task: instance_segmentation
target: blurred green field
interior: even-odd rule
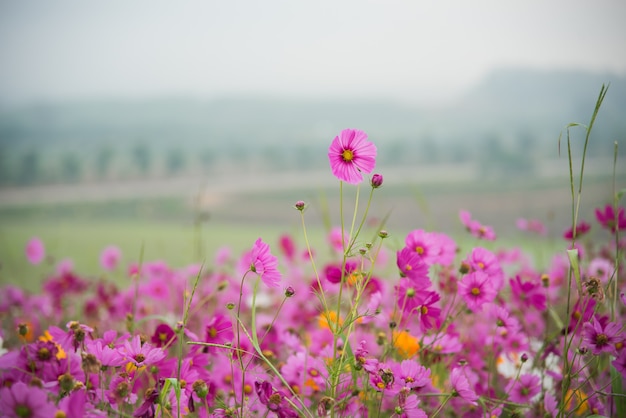
[[[275,226],[256,225],[252,227],[248,225],[206,223],[200,227],[200,236],[197,228],[192,225],[170,221],[130,220],[105,220],[98,222],[82,220],[72,221],[64,220],[56,222],[40,221],[18,221],[0,224],[0,282],[16,284],[31,290],[37,289],[42,279],[54,270],[54,266],[63,259],[71,259],[77,272],[88,277],[96,277],[106,273],[99,265],[100,252],[108,245],[116,245],[122,250],[123,256],[121,267],[139,260],[143,250],[143,260],[164,260],[173,267],[182,267],[191,263],[206,262],[209,266],[213,261],[216,252],[220,247],[229,246],[235,255],[250,247],[259,236],[273,245],[283,231]],[[47,259],[42,265],[32,266],[27,262],[24,252],[24,248],[28,240],[35,236],[40,237],[45,244]],[[114,275],[117,280],[123,280],[124,270],[124,266]]]

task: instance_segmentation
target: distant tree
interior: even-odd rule
[[[420,155],[419,160],[425,162],[436,163],[440,161],[440,148],[435,140],[428,138],[423,140],[420,147]]]
[[[12,175],[9,164],[9,158],[8,151],[6,147],[2,147],[0,150],[0,185],[9,184],[12,180]]]
[[[167,153],[166,158],[166,167],[168,174],[172,175],[178,173],[185,167],[186,161],[185,156],[183,152],[180,148],[173,148]]]
[[[215,165],[216,161],[216,152],[212,149],[207,148],[201,151],[198,155],[199,161],[204,172],[205,173],[210,173],[213,169]]]
[[[132,157],[134,163],[142,174],[147,174],[151,168],[152,162],[152,154],[150,148],[144,143],[140,142],[136,143],[132,150]]]
[[[25,185],[29,185],[38,182],[41,178],[41,163],[39,154],[37,151],[31,150],[22,156],[19,164],[17,178],[18,184]]]
[[[61,163],[61,176],[65,181],[72,182],[78,181],[80,179],[82,170],[82,163],[80,159],[76,154],[72,153],[68,153],[62,156]]]
[[[98,150],[96,156],[95,166],[96,174],[98,178],[105,178],[109,173],[110,169],[115,153],[110,146],[106,145]]]

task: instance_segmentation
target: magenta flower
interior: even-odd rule
[[[47,393],[43,390],[35,386],[28,386],[22,382],[15,382],[9,387],[4,387],[0,389],[0,411],[8,417],[16,417],[43,418],[55,416],[56,409],[54,405],[48,401]]]
[[[402,276],[409,278],[415,287],[420,288],[428,288],[431,284],[428,274],[428,267],[422,259],[421,255],[412,249],[406,247],[397,252],[397,264]]]
[[[596,316],[592,316],[591,322],[584,323],[583,328],[583,344],[590,349],[595,356],[605,352],[615,355],[617,354],[615,344],[622,341],[620,335],[621,325],[614,322],[600,321]]]
[[[122,253],[120,249],[116,246],[111,245],[107,247],[101,252],[100,259],[100,263],[103,269],[109,271],[113,271],[117,266],[121,258]]]
[[[358,184],[363,180],[362,173],[369,173],[374,170],[377,150],[375,145],[367,140],[367,135],[362,131],[354,129],[344,129],[339,135],[335,137],[329,148],[328,155],[332,172],[335,177],[342,181],[352,184]]]
[[[626,350],[622,349],[616,359],[611,363],[615,368],[622,376],[622,378],[626,378]]]
[[[463,372],[462,368],[458,367],[452,370],[450,377],[450,381],[453,391],[453,396],[461,398],[474,405],[477,405],[476,401],[478,397],[474,390],[471,389],[468,379]]]
[[[616,214],[612,205],[606,205],[604,209],[598,208],[595,210],[596,218],[601,225],[612,232],[616,232],[618,230],[622,230],[626,229],[626,213],[624,207],[619,207],[617,214]]]
[[[577,224],[575,228],[570,228],[565,231],[563,235],[563,239],[569,240],[573,239],[575,233],[577,238],[581,237],[583,235],[589,231],[591,227],[591,225],[584,221],[582,221]]]
[[[416,289],[412,281],[406,278],[401,278],[398,285],[395,288],[397,295],[397,301],[398,307],[406,313],[410,313],[417,312],[418,308],[420,307],[421,297],[419,297],[418,292],[421,289]]]
[[[277,267],[278,265],[278,259],[270,253],[269,245],[263,242],[261,238],[258,238],[248,256],[249,258],[249,269],[260,276],[263,282],[269,287],[278,287],[281,279],[281,274]]]
[[[413,230],[405,237],[405,247],[418,254],[424,263],[429,266],[435,263],[438,259],[441,253],[441,245],[439,241],[438,236],[434,233],[427,232],[423,230]]]
[[[418,388],[422,387],[430,383],[431,370],[426,368],[418,363],[417,361],[408,359],[409,360],[404,360],[398,365],[394,367],[395,383],[409,389]]]
[[[521,304],[523,308],[534,308],[541,312],[547,309],[547,300],[544,289],[540,280],[522,282],[521,276],[516,275],[515,279],[511,279],[509,280],[513,297]]]
[[[481,271],[476,271],[464,276],[462,280],[458,282],[458,291],[467,304],[468,308],[474,312],[481,310],[483,305],[493,301],[497,295],[497,291],[490,282],[489,277],[487,274]]]
[[[507,387],[506,391],[510,393],[509,398],[512,401],[521,404],[530,404],[532,399],[541,391],[541,381],[539,376],[531,374],[523,374],[516,380],[512,380]]]
[[[463,262],[471,267],[471,271],[481,271],[487,274],[493,287],[497,290],[500,290],[504,284],[504,273],[500,264],[496,256],[490,251],[481,247],[474,247],[469,257]]]
[[[127,341],[124,343],[124,347],[126,358],[136,366],[139,367],[152,365],[160,361],[166,357],[166,353],[160,348],[153,347],[150,343],[145,342],[142,346],[139,335],[136,335],[131,341]]]
[[[29,240],[26,246],[25,251],[27,259],[31,264],[36,265],[40,264],[45,258],[45,248],[43,243],[41,239],[34,237]]]
[[[234,335],[232,321],[227,316],[220,314],[216,314],[209,322],[206,327],[205,342],[215,344],[225,345],[233,342]],[[205,350],[212,353],[216,351],[216,347],[210,346],[206,346]]]
[[[412,394],[405,397],[399,397],[399,403],[398,407],[395,411],[399,414],[400,418],[427,418],[427,414],[423,410],[419,408],[420,401],[416,394]]]
[[[169,325],[162,323],[157,326],[151,338],[151,342],[157,347],[162,347],[171,345],[176,339],[176,335],[173,329]]]

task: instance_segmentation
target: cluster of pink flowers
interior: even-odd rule
[[[122,255],[118,247],[107,247],[100,256],[103,269],[110,275],[96,281],[84,278],[67,260],[44,281],[41,292],[32,294],[12,285],[0,288],[1,348],[0,360],[0,415],[13,417],[168,416],[207,417],[389,416],[406,417],[455,416],[465,417],[597,415],[616,416],[620,395],[611,391],[626,378],[626,305],[623,264],[626,245],[617,234],[626,228],[622,208],[606,207],[597,211],[599,245],[581,235],[592,226],[581,222],[563,241],[563,252],[555,254],[546,265],[537,266],[522,249],[498,248],[495,232],[461,211],[461,223],[486,246],[463,248],[449,235],[416,228],[397,240],[387,240],[391,234],[364,221],[357,231],[338,227],[328,231],[328,242],[317,251],[295,236],[283,235],[276,244],[278,257],[261,238],[240,256],[221,249],[212,265],[175,268],[162,260],[122,266]],[[373,172],[377,149],[360,130],[344,130],[331,144],[328,155],[333,174],[341,181],[360,187],[364,175]],[[40,264],[45,258],[44,243],[35,238],[26,245],[28,261]],[[383,176],[374,173],[369,185],[373,190],[383,186]],[[294,207],[304,216],[306,205],[298,201]],[[568,256],[567,250],[576,251],[575,263]],[[320,260],[317,254],[331,254]]]

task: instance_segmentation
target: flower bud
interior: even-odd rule
[[[295,293],[295,289],[294,291],[293,287],[289,286],[285,291],[285,297],[290,298],[288,297],[292,297]]]
[[[305,207],[306,206],[304,201],[297,201],[294,206],[296,210],[303,211]]]
[[[378,234],[378,236],[382,239],[384,239],[388,237],[388,232],[385,230],[381,230]]]
[[[380,174],[374,174],[371,179],[371,186],[374,188],[379,188],[383,183],[383,176]]]

